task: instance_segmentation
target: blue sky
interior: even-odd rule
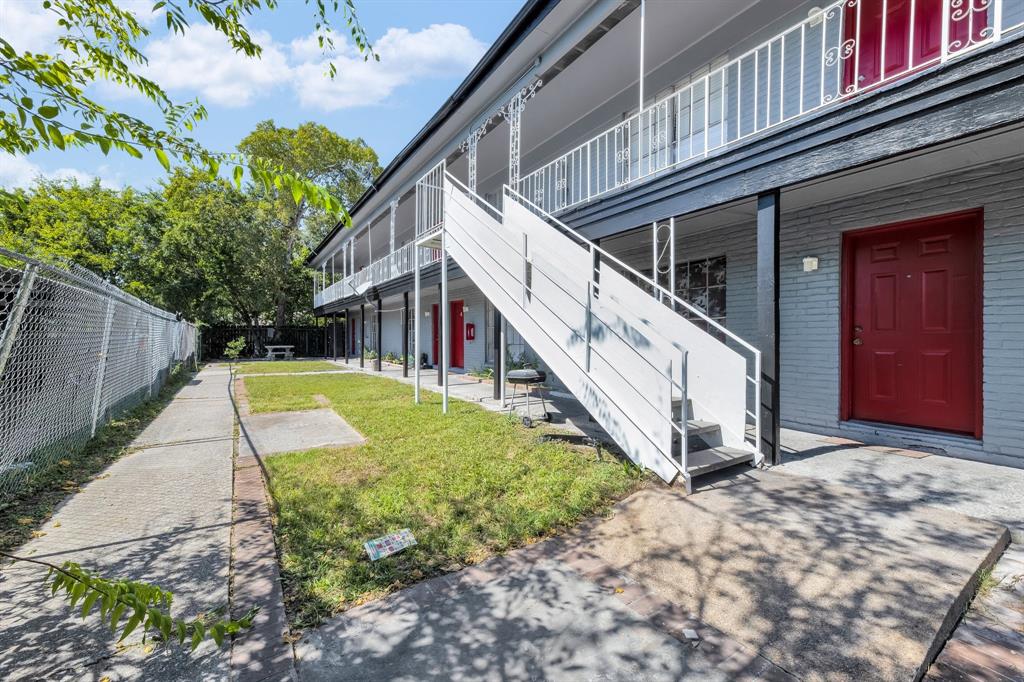
[[[258,63],[233,54],[224,41],[210,29],[194,25],[184,38],[168,36],[161,23],[151,22],[152,35],[143,43],[151,74],[180,103],[199,97],[211,114],[196,132],[196,137],[211,150],[228,151],[261,120],[272,118],[278,125],[293,126],[312,119],[348,137],[362,137],[377,151],[385,165],[412,137],[457,86],[522,5],[522,0],[356,0],[360,18],[382,59],[379,63],[364,64],[338,29],[335,54],[325,57],[312,39],[312,11],[301,0],[280,0],[280,9],[253,17],[246,22],[265,50]],[[36,173],[51,177],[99,178],[108,186],[154,186],[165,172],[153,158],[138,160],[113,152],[106,158],[97,151],[74,150],[70,152],[44,151],[18,158],[0,155],[0,186],[26,185]],[[55,29],[40,0],[0,0],[0,33],[18,48],[52,52]],[[151,109],[138,97],[105,87],[92,94],[109,105],[158,123]],[[154,0],[122,0],[146,21]],[[325,58],[335,60],[339,74],[332,83],[325,74]]]

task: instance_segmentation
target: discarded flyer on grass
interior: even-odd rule
[[[383,558],[392,555],[406,548],[417,544],[416,540],[413,535],[410,529],[406,528],[397,532],[388,534],[379,538],[373,539],[363,543],[371,562]]]

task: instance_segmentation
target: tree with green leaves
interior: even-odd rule
[[[276,293],[274,285],[278,278],[279,255],[284,248],[279,235],[266,227],[273,218],[273,205],[252,194],[240,191],[222,179],[210,179],[201,172],[177,170],[165,185],[162,195],[165,226],[152,263],[151,279],[161,283],[158,288],[162,304],[189,318],[213,323],[236,320],[250,326],[258,325],[263,315],[272,309]]]
[[[0,152],[24,155],[40,149],[92,148],[106,155],[113,152],[140,158],[150,152],[168,172],[175,163],[192,169],[179,183],[187,196],[198,172],[219,189],[209,194],[220,198],[217,207],[227,215],[238,215],[238,198],[225,193],[218,178],[223,165],[239,191],[245,179],[269,192],[287,192],[294,200],[347,219],[341,199],[309,177],[285,167],[282,162],[252,154],[207,149],[191,136],[195,127],[208,116],[200,101],[173,102],[161,85],[143,74],[147,60],[142,44],[151,32],[116,0],[43,0],[43,7],[54,13],[61,31],[53,53],[20,52],[0,33]],[[127,581],[109,581],[68,562],[60,566],[48,564],[52,594],[61,593],[74,606],[81,600],[83,617],[98,603],[102,619],[125,636],[138,627],[159,631],[165,640],[190,638],[193,647],[207,635],[220,644],[225,636],[251,624],[251,617],[212,624],[175,622],[169,616],[170,594],[155,586]],[[262,53],[244,22],[257,11],[278,9],[280,0],[156,0],[151,10],[162,15],[170,32],[187,35],[193,21],[205,23],[221,34],[235,50],[253,59]],[[355,11],[354,0],[304,0],[311,10],[319,44],[326,54],[333,48],[333,20],[340,16],[360,53],[375,58]],[[143,96],[156,109],[160,121],[157,125],[99,102],[91,93],[105,81]],[[86,231],[65,242],[32,226],[30,222],[10,232],[79,256],[95,248],[101,255],[110,243],[95,247],[95,236]],[[251,270],[250,263],[235,271],[237,263],[212,255],[207,266],[235,277]],[[183,248],[191,238],[172,231],[170,239],[161,234],[161,248]],[[228,305],[243,305],[244,294],[229,286],[220,291]],[[189,224],[200,234],[207,226],[184,214],[172,217],[178,226]],[[25,202],[25,194],[2,191],[0,204]],[[219,224],[219,235],[239,226],[228,222]],[[235,243],[233,251],[242,253],[249,244]],[[44,563],[34,559],[4,555],[13,560]],[[167,191],[178,191],[173,177]],[[335,76],[335,66],[330,63],[328,77]],[[100,261],[92,266],[101,269],[109,264]],[[79,220],[77,226],[92,224],[89,220]],[[203,267],[194,276],[203,277]]]
[[[132,13],[113,0],[43,0],[43,6],[54,14],[62,31],[53,54],[19,52],[0,34],[0,150],[10,154],[26,154],[39,149],[95,148],[104,154],[116,151],[138,158],[150,152],[168,171],[174,161],[216,176],[224,165],[239,187],[245,175],[267,188],[283,189],[328,213],[344,215],[343,203],[326,188],[268,158],[243,153],[208,150],[191,136],[194,127],[207,117],[207,109],[197,100],[184,103],[173,102],[161,85],[143,74],[147,59],[141,44],[151,33]],[[158,0],[152,6],[153,12],[162,15],[169,31],[186,36],[193,22],[203,22],[222,35],[235,50],[257,60],[263,52],[244,22],[257,11],[278,9],[280,0]],[[325,53],[333,48],[333,22],[339,15],[364,58],[376,58],[356,14],[354,0],[304,0],[311,9],[318,42]],[[156,108],[161,123],[156,125],[101,103],[87,92],[102,82],[112,83],[141,95]],[[333,78],[336,69],[332,62],[326,75]]]
[[[69,181],[39,179],[29,190],[19,190],[19,201],[0,203],[0,246],[49,262],[72,263],[88,269],[132,294],[156,302],[149,265],[149,257],[159,240],[162,227],[162,205],[153,194],[128,188],[119,190],[104,187],[96,180],[87,184]]]
[[[325,188],[348,205],[355,202],[380,170],[377,154],[361,139],[348,139],[318,123],[306,122],[294,129],[276,126],[271,119],[259,123],[256,128],[239,143],[238,148],[244,156],[264,159],[304,180]],[[281,328],[286,322],[288,305],[290,301],[288,280],[294,277],[297,247],[304,243],[308,247],[317,244],[336,219],[331,213],[311,203],[300,193],[275,187],[270,192],[276,207],[276,230],[284,247],[278,272],[274,325]]]

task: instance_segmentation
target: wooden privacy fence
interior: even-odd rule
[[[227,343],[239,337],[246,338],[246,346],[242,356],[253,357],[264,357],[266,353],[266,345],[293,345],[295,357],[326,357],[331,355],[330,338],[332,325],[293,325],[278,327],[267,326],[221,325],[204,328],[201,333],[202,357],[206,359],[223,358]],[[339,322],[339,350],[345,350],[341,343],[341,330],[343,325]]]

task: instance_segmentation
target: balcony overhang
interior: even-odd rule
[[[410,272],[399,276],[385,282],[369,286],[362,295],[349,297],[329,302],[314,308],[314,315],[319,316],[341,313],[348,309],[356,308],[361,304],[366,304],[370,301],[381,300],[400,295],[405,292],[412,292],[414,285],[414,274]],[[421,287],[434,287],[440,283],[440,263],[436,261],[422,267],[420,277]],[[465,276],[462,270],[449,258],[448,269],[448,275],[450,280],[461,278]]]

